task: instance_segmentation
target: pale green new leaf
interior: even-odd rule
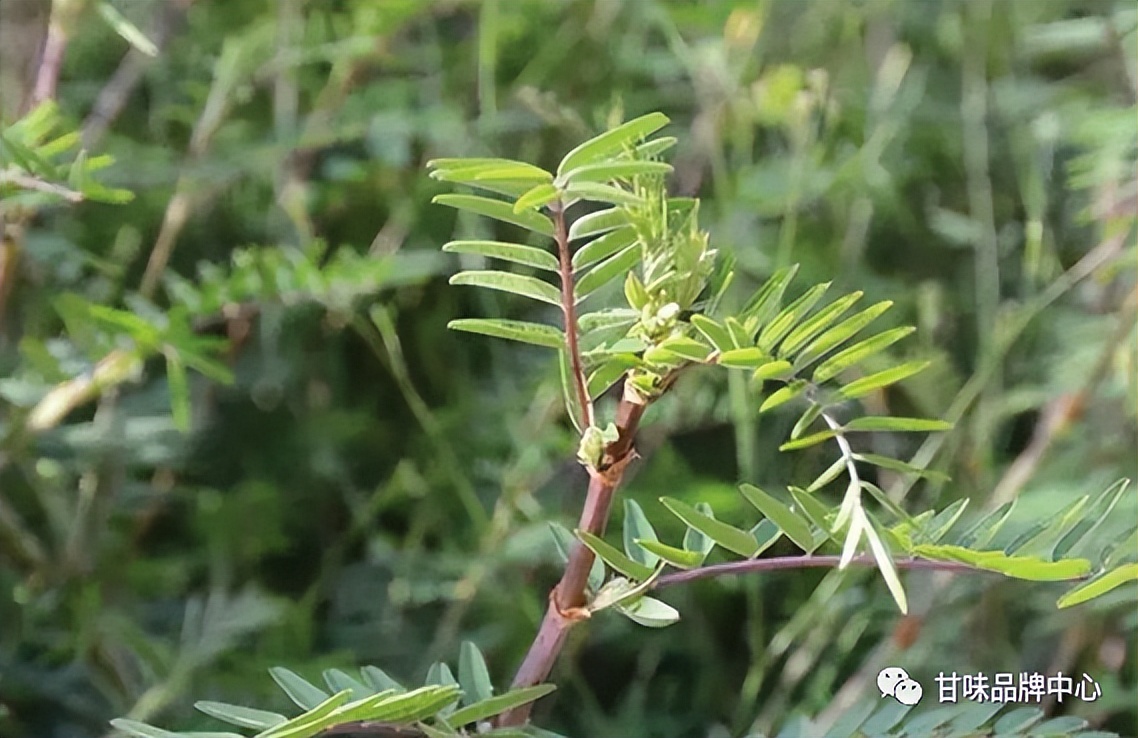
[[[800,368],[808,365],[853,336],[886,311],[893,305],[892,301],[883,301],[873,305],[846,319],[824,333],[805,347],[798,355],[795,360],[795,366]]]
[[[653,574],[653,569],[630,558],[613,546],[596,536],[586,531],[576,530],[575,534],[582,543],[614,570],[636,581],[642,581],[647,579]]]
[[[753,535],[703,514],[689,505],[677,499],[662,497],[661,502],[674,514],[690,527],[696,529],[722,547],[745,557],[751,557],[758,549],[758,544]]]
[[[636,141],[664,127],[670,121],[663,113],[655,112],[634,119],[584,142],[573,149],[564,157],[557,170],[559,176],[578,167],[596,162],[612,154],[620,152],[626,143]]]
[[[977,568],[1001,573],[1014,578],[1039,581],[1059,581],[1073,579],[1086,575],[1090,570],[1090,562],[1084,559],[1067,559],[1051,562],[1036,557],[1020,556],[1010,556],[1001,550],[989,551],[979,551],[948,544],[921,544],[914,547],[912,553],[918,556],[936,560],[960,562]]]
[[[710,347],[693,338],[685,336],[674,336],[653,347],[645,354],[645,358],[652,361],[660,361],[674,358],[703,363],[713,351]]]
[[[745,348],[732,349],[722,352],[718,359],[718,364],[730,368],[755,369],[771,362],[771,358],[768,353],[757,347],[743,347]]]
[[[635,149],[637,159],[649,159],[659,155],[676,144],[679,140],[674,137],[660,137],[638,145]]]
[[[257,730],[262,730],[273,727],[287,721],[287,717],[278,713],[215,701],[198,701],[193,705],[196,709],[210,716],[237,726]]]
[[[610,232],[588,243],[577,250],[573,255],[571,263],[575,273],[614,254],[624,249],[635,242],[637,238],[635,230],[630,225]]]
[[[333,695],[304,713],[285,722],[258,733],[258,738],[306,738],[315,734],[324,728],[335,722],[336,718],[331,717],[336,710],[347,703],[350,698],[349,692],[343,691]]]
[[[449,279],[450,285],[464,285],[482,287],[511,293],[557,306],[561,305],[560,292],[555,286],[534,277],[492,270],[461,271]]]
[[[832,438],[838,434],[838,431],[828,429],[800,438],[781,444],[779,450],[783,452],[804,449],[822,443]],[[839,459],[843,464],[845,460]]]
[[[835,376],[846,369],[879,352],[913,332],[914,328],[905,326],[886,331],[856,344],[835,355],[817,367],[812,375],[812,380],[816,383],[820,384]]]
[[[460,194],[442,194],[434,197],[432,202],[471,212],[511,224],[551,237],[554,233],[553,223],[548,217],[533,211],[515,213],[511,204],[503,201],[474,195]]]
[[[828,289],[831,283],[827,282],[813,286],[778,314],[760,331],[757,343],[758,346],[769,351],[773,351],[775,345],[792,330],[801,323],[808,313]]]
[[[842,429],[847,432],[880,431],[913,432],[934,432],[952,430],[953,424],[943,420],[885,416],[868,416],[855,419],[846,424]]]
[[[456,319],[447,323],[450,329],[506,339],[549,348],[561,348],[565,343],[564,335],[561,330],[548,325],[505,319]]]
[[[618,229],[628,225],[628,212],[622,208],[616,207],[587,214],[574,221],[569,230],[568,236],[571,241],[604,233]]]
[[[503,260],[556,273],[560,268],[555,256],[547,251],[535,247],[512,243],[495,241],[464,240],[449,242],[442,247],[443,252],[470,254]]]
[[[658,557],[638,544],[638,541],[657,541],[658,537],[639,504],[634,500],[625,497],[624,506],[623,541],[625,552],[629,558],[647,567],[654,568],[658,562]]]
[[[1138,563],[1129,563],[1103,573],[1087,582],[1069,591],[1059,598],[1057,605],[1060,609],[1083,603],[1101,596],[1120,586],[1130,582],[1138,581]]]
[[[460,697],[459,687],[430,685],[398,695],[390,697],[365,719],[381,721],[408,723],[434,716]]]
[[[594,182],[579,181],[571,184],[564,189],[564,196],[569,199],[578,199],[595,202],[601,202],[616,205],[642,205],[646,202],[633,192],[615,186]]]
[[[693,314],[690,320],[692,325],[720,352],[725,352],[737,348],[726,328],[711,318],[700,314]]]
[[[533,686],[517,689],[495,697],[490,697],[457,710],[447,718],[447,722],[456,727],[479,722],[534,701],[551,693],[557,689],[553,684],[541,684]]]
[[[761,382],[773,379],[785,380],[791,375],[793,367],[789,362],[782,360],[774,360],[762,365],[755,370],[752,376],[753,381]]]
[[[766,517],[770,520],[797,545],[804,550],[810,550],[813,538],[808,521],[790,509],[791,508],[756,486],[749,484],[742,484],[739,488],[742,495]]]
[[[891,555],[882,542],[873,519],[867,519],[864,530],[864,534],[870,546],[871,551],[889,590],[902,614],[907,614],[908,610],[907,598]]]

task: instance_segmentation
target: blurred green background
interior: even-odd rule
[[[424,175],[429,158],[499,155],[553,167],[566,150],[609,124],[657,109],[672,117],[674,192],[704,197],[703,224],[740,267],[730,299],[740,302],[779,265],[802,263],[797,290],[820,281],[897,302],[892,317],[921,329],[894,352],[936,359],[931,370],[869,401],[873,410],[957,420],[956,431],[929,441],[872,438],[882,453],[928,458],[953,481],[916,484],[878,472],[876,481],[918,511],[968,497],[975,511],[1018,497],[1017,520],[1037,520],[1138,470],[1135,254],[1137,6],[1126,1],[331,0],[56,0],[63,47],[55,101],[91,151],[117,158],[105,179],[138,195],[130,204],[53,205],[5,215],[0,363],[0,737],[104,736],[120,714],[180,729],[218,729],[190,706],[196,698],[284,708],[266,668],[282,664],[315,679],[322,668],[374,664],[412,682],[470,638],[486,652],[494,679],[505,686],[531,640],[560,567],[545,521],[574,521],[585,491],[551,353],[446,330],[455,316],[524,316],[525,304],[445,283],[461,262],[438,249],[451,238],[509,235],[428,202],[444,188]],[[1099,701],[1050,706],[1125,735],[1138,735],[1135,587],[1067,611],[1054,608],[1063,585],[907,574],[913,614],[902,619],[874,572],[796,571],[668,590],[685,619],[663,632],[604,616],[575,632],[552,679],[561,687],[534,712],[538,724],[576,736],[723,736],[779,726],[794,714],[828,715],[878,697],[872,679],[880,665],[902,665],[931,691],[937,672],[1088,672],[1104,687]],[[833,460],[831,448],[778,454],[795,412],[757,417],[759,399],[741,376],[707,373],[687,377],[648,414],[626,491],[673,540],[681,533],[655,500],[663,494],[711,504],[721,519],[745,516],[736,481],[778,486],[810,480]],[[28,409],[113,348],[68,324],[67,303],[117,307],[219,339],[231,385],[191,373],[186,395],[161,359],[41,430],[27,428]],[[3,114],[12,121],[38,72],[28,61],[46,27],[50,1],[2,0]],[[1132,532],[1138,511],[1132,488],[1106,526],[1119,536]],[[156,46],[154,56],[130,49],[126,19]]]

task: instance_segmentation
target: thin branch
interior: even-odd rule
[[[560,271],[562,308],[567,347],[570,358],[572,374],[578,401],[581,406],[584,416],[581,420],[583,429],[595,425],[594,409],[589,397],[578,340],[578,327],[575,302],[575,293],[568,233],[564,205],[559,201],[551,206],[554,219]]]
[[[57,196],[74,203],[80,202],[84,200],[83,194],[65,187],[42,180],[33,176],[26,175],[14,170],[0,171],[0,185],[14,185],[22,189],[40,192]]]
[[[657,579],[654,589],[661,589],[666,587],[719,576],[735,575],[777,570],[812,568],[838,568],[841,557],[837,555],[803,555],[727,562],[663,575]],[[894,564],[898,569],[943,571],[955,573],[1000,573],[977,568],[964,563],[915,558],[894,560]],[[876,559],[870,555],[856,555],[848,562],[852,565],[865,566],[877,566]],[[1068,581],[1086,580],[1090,575],[1071,576]]]
[[[542,683],[548,676],[563,646],[569,630],[577,623],[587,618],[585,591],[589,573],[595,557],[591,551],[577,540],[571,549],[563,576],[550,595],[549,605],[538,632],[514,679],[513,688],[522,688]],[[618,406],[615,424],[618,430],[618,439],[607,446],[600,468],[592,475],[578,529],[602,536],[609,515],[615,490],[622,481],[625,468],[635,455],[633,444],[641,418],[647,406],[647,401],[626,385],[622,399]],[[499,727],[523,725],[530,715],[532,703],[503,714],[498,721]]]

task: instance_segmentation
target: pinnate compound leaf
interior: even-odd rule
[[[680,615],[673,607],[657,599],[645,596],[640,598],[628,605],[617,605],[617,610],[630,619],[643,626],[657,628],[666,627],[680,620]]]
[[[458,679],[463,691],[463,704],[472,705],[491,698],[493,694],[493,686],[484,657],[481,652],[473,642],[465,641],[461,644],[458,671]]]
[[[626,143],[636,141],[655,132],[668,124],[669,120],[663,113],[655,112],[634,119],[584,142],[573,149],[564,157],[557,170],[558,177],[579,167],[596,162],[621,151]]]
[[[835,355],[817,367],[812,375],[812,381],[820,384],[836,376],[842,371],[879,352],[913,332],[914,328],[907,326],[888,330],[856,344]]]
[[[551,693],[557,689],[553,684],[541,684],[533,686],[514,690],[495,697],[486,698],[462,708],[456,711],[447,718],[447,722],[456,727],[478,722],[500,714],[534,701]]]
[[[742,484],[739,489],[743,496],[800,548],[810,550],[812,546],[813,537],[809,524],[805,518],[800,516],[789,507],[758,487],[750,484]]]
[[[442,194],[434,197],[432,202],[481,215],[518,226],[552,238],[554,231],[553,222],[549,218],[534,211],[515,213],[511,204],[503,201],[475,195],[457,194]]]
[[[237,726],[257,730],[264,730],[285,722],[289,719],[282,714],[222,702],[208,701],[198,701],[193,705],[196,709],[210,716]]]
[[[922,371],[930,365],[930,361],[919,361],[907,362],[901,365],[866,376],[843,386],[839,391],[839,396],[844,399],[856,399],[883,387],[888,386],[903,380]]]
[[[467,240],[449,242],[442,247],[443,252],[470,254],[503,260],[556,273],[559,269],[558,261],[554,255],[540,248],[507,242]]]
[[[561,348],[565,342],[563,333],[557,328],[542,324],[504,319],[456,319],[447,323],[450,329],[506,339],[549,348]]]
[[[634,500],[625,497],[624,506],[623,541],[626,554],[631,559],[647,567],[654,568],[658,560],[657,556],[637,543],[643,540],[654,541],[658,540],[658,536],[638,503]]]
[[[674,514],[690,527],[696,529],[722,547],[744,557],[751,557],[758,549],[758,544],[753,535],[703,514],[686,503],[674,498],[662,497],[661,502]]]
[[[1138,581],[1138,563],[1129,563],[1105,572],[1069,591],[1059,598],[1057,605],[1060,609],[1084,603],[1101,596],[1126,583]]]
[[[533,299],[560,307],[560,291],[555,286],[534,277],[506,272],[486,270],[460,272],[452,276],[448,282],[452,285],[464,285],[482,287],[506,292]]]
[[[269,671],[272,678],[296,705],[306,710],[310,710],[326,703],[330,695],[285,667],[272,667]]]
[[[643,581],[652,575],[653,569],[630,558],[613,546],[593,534],[586,531],[578,530],[574,532],[580,540],[601,559],[616,571],[636,581]]]

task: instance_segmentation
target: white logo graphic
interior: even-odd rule
[[[877,684],[882,697],[891,696],[904,705],[911,706],[918,704],[923,695],[923,689],[920,684],[910,678],[907,672],[899,667],[888,667],[880,671],[877,677]]]

